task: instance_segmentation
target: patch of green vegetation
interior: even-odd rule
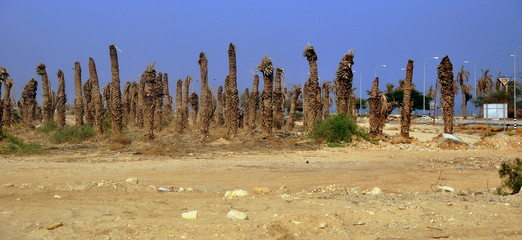
[[[516,135],[516,133],[514,132],[505,132],[505,135],[512,136]]]
[[[40,154],[45,152],[45,149],[40,146],[39,144],[31,142],[27,143],[25,143],[20,139],[14,136],[8,134],[4,134],[3,138],[3,142],[0,146],[0,153],[2,154],[17,155],[33,155]]]
[[[373,141],[370,137],[368,130],[364,128],[357,125],[355,117],[349,115],[339,114],[333,114],[323,120],[316,122],[314,125],[314,130],[312,133],[312,138],[317,139],[325,139],[329,143],[352,143],[353,140],[360,141],[363,139],[373,143]]]
[[[502,195],[508,195],[506,189],[510,189],[512,191],[511,194],[519,193],[522,187],[522,159],[517,158],[513,161],[509,162],[502,162],[499,171],[499,175],[501,179],[503,179],[502,185],[497,189],[497,194]]]
[[[49,133],[54,131],[59,128],[58,124],[54,121],[51,121],[46,124],[42,126],[40,126],[36,128],[36,132],[41,133]]]
[[[333,147],[331,148],[338,147],[345,147],[345,144],[341,143],[327,143],[327,147]]]
[[[96,135],[94,130],[91,126],[87,125],[83,125],[81,126],[68,126],[61,128],[53,132],[53,133],[50,137],[50,141],[53,143],[79,143],[84,141],[95,136]]]

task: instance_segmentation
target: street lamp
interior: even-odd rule
[[[359,109],[359,115],[361,115],[362,107],[362,73],[357,71],[353,71],[353,73],[358,72],[360,76],[360,81],[359,96],[359,101],[360,99],[359,104],[360,104]]]
[[[516,93],[516,81],[517,77],[516,66],[516,59],[517,55],[516,53],[518,49],[522,48],[522,46],[520,47],[515,48],[513,56],[514,60],[514,76],[513,74],[514,80],[513,78],[514,84],[513,83],[514,87],[514,130],[516,130],[516,125],[517,111],[516,102],[517,104]]]
[[[425,124],[425,98],[426,90],[425,86],[426,78],[426,61],[429,59],[434,59],[436,60],[440,58],[437,56],[434,57],[426,57],[424,61],[424,70],[423,87],[423,94],[422,92],[423,98],[423,124]]]
[[[387,65],[377,65],[375,68],[375,77],[377,77],[377,68],[380,67],[387,67]]]

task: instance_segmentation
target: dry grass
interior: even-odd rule
[[[130,137],[124,134],[119,134],[112,136],[112,137],[107,147],[111,150],[118,150],[122,149],[131,144],[131,142],[132,142]]]

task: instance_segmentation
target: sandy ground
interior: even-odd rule
[[[472,147],[457,150],[443,149],[433,138],[440,134],[440,127],[415,125],[411,135],[418,140],[411,144],[391,144],[383,141],[378,145],[362,143],[349,147],[312,146],[301,139],[257,139],[253,142],[216,138],[212,142],[182,146],[173,142],[133,142],[131,146],[118,150],[104,148],[95,143],[76,145],[55,146],[46,154],[39,156],[0,156],[0,239],[522,239],[522,195],[496,196],[493,188],[500,185],[497,168],[502,161],[522,156],[522,137],[502,134],[483,140],[476,131],[459,131],[455,134]],[[230,219],[226,215],[231,209],[245,213],[247,219]],[[244,196],[225,197],[226,191],[245,190],[248,194]],[[438,185],[452,186],[455,192],[436,192]],[[181,214],[197,210],[197,219],[184,219]],[[393,135],[398,132],[398,126],[390,125],[385,129],[388,134]],[[280,146],[282,142],[296,142],[291,146]],[[161,187],[175,190],[171,192],[157,191]],[[171,150],[158,151],[157,146]]]

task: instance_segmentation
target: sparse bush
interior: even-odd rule
[[[79,143],[84,141],[90,138],[95,136],[95,131],[91,126],[87,125],[82,125],[80,126],[67,126],[63,128],[60,128],[53,133],[50,137],[50,141],[53,143]]]
[[[497,189],[497,193],[503,195],[507,194],[505,190],[506,188],[512,190],[512,195],[520,192],[522,185],[522,159],[518,158],[511,162],[502,162],[501,167],[499,170],[499,175],[503,180],[502,186]]]
[[[36,128],[36,132],[43,133],[49,133],[55,131],[57,128],[58,130],[58,124],[54,121],[49,121],[49,122],[42,126],[40,126]]]
[[[325,139],[329,143],[351,143],[355,137],[356,141],[357,140],[363,139],[368,141],[372,141],[369,134],[367,129],[360,127],[356,124],[356,120],[353,116],[341,114],[334,114],[321,121],[316,122],[311,136],[315,139]]]
[[[46,150],[43,148],[38,144],[32,142],[28,143],[25,143],[20,139],[14,136],[8,134],[4,134],[4,141],[0,147],[0,153],[2,154],[19,155],[27,155],[40,154],[42,153]]]

